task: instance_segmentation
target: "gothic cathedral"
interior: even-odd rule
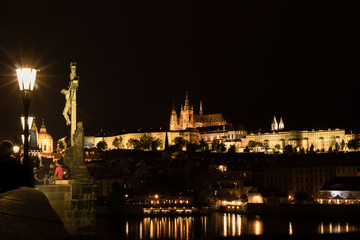
[[[180,114],[178,118],[174,103],[170,119],[170,131],[183,130],[190,128],[196,128],[213,126],[217,126],[228,125],[227,121],[223,117],[221,113],[215,114],[211,114],[203,115],[202,103],[200,100],[200,107],[198,115],[194,114],[194,108],[190,104],[188,96],[188,92],[186,92],[185,105],[181,107]]]

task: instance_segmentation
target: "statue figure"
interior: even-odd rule
[[[72,123],[71,122],[68,115],[69,114],[71,109],[71,104],[70,93],[71,85],[68,90],[64,89],[61,90],[61,93],[65,95],[66,102],[65,105],[63,112],[63,115],[66,121],[66,125],[68,126]]]
[[[69,114],[73,115],[74,114],[76,115],[76,104],[74,106],[73,99],[76,103],[76,91],[79,82],[79,78],[80,77],[76,76],[76,62],[71,62],[70,65],[71,72],[70,75],[70,79],[69,88],[67,89],[63,89],[62,88],[61,93],[65,95],[66,103],[63,111],[63,115],[66,121],[67,126],[71,125],[71,123],[73,120],[75,125],[76,123],[76,116],[73,116],[71,120],[70,121]],[[75,131],[75,126],[76,125],[72,126],[72,131]],[[74,134],[74,132],[71,133]]]
[[[80,178],[89,177],[89,173],[85,164],[84,149],[84,130],[82,121],[77,123],[77,128],[73,136],[74,140],[74,146],[67,147],[65,153],[64,158],[64,162],[66,165],[70,170],[70,178],[73,179]]]
[[[77,128],[74,135],[74,165],[77,166],[83,166],[85,165],[84,156],[84,130],[82,121],[77,123]]]
[[[71,62],[70,65],[71,70],[70,77],[71,82],[76,76],[76,62]]]

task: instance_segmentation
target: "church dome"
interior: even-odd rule
[[[38,145],[41,150],[42,148],[42,152],[45,153],[52,153],[53,151],[53,139],[51,135],[47,132],[45,124],[43,118],[42,122],[42,126],[41,124],[40,130],[38,134]]]

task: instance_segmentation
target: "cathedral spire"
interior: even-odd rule
[[[188,91],[186,91],[186,96],[184,109],[186,110],[190,109],[190,107],[188,95]]]
[[[47,130],[46,129],[44,118],[42,120],[42,124],[40,128],[40,132],[42,133],[46,133]]]
[[[32,123],[31,130],[36,129],[37,129],[35,119],[35,117],[33,117],[33,122]]]
[[[275,115],[273,121],[271,125],[271,130],[273,131],[276,130],[274,131],[278,130],[279,126],[278,128],[278,124]]]
[[[203,114],[203,111],[202,102],[200,99],[200,105],[199,114],[202,118]]]
[[[176,130],[178,126],[178,120],[176,111],[174,102],[173,101],[173,106],[170,119],[170,130]]]
[[[284,129],[284,123],[282,117],[280,117],[280,120],[278,128],[279,126],[279,130],[282,129]]]

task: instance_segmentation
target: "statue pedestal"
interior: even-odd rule
[[[73,166],[71,170],[70,177],[70,179],[76,179],[85,178],[89,178],[90,176],[86,166]]]

